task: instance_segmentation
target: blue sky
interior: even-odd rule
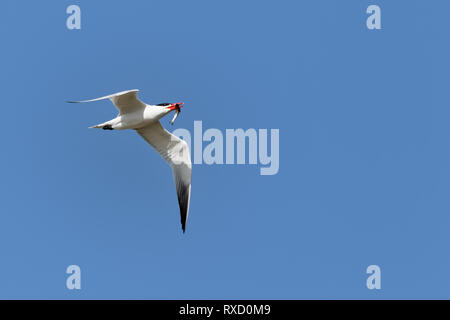
[[[0,298],[115,299],[342,299],[449,298],[450,240],[450,141],[448,11],[449,1],[402,0],[298,1],[19,1],[3,0],[0,22],[2,98],[0,212]],[[139,87],[141,99],[148,103],[183,101],[186,106],[173,127],[192,130],[194,120],[202,120],[204,128],[274,128],[280,130],[280,170],[276,176],[260,176],[258,165],[194,165],[191,204],[186,235],[181,233],[175,192],[169,166],[133,132],[87,130],[88,126],[114,118],[117,110],[107,101],[81,105],[65,104],[65,100],[91,98]],[[372,3],[382,7],[382,30],[370,31],[366,28],[366,7]],[[382,290],[367,290],[365,269],[373,263],[382,267]],[[82,269],[82,290],[67,290],[65,269],[73,263]],[[82,9],[82,30],[66,29],[66,8],[75,3]]]

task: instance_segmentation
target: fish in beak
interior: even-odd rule
[[[172,111],[173,110],[175,110],[175,113],[173,118],[170,123],[171,123],[172,126],[174,122],[178,116],[178,115],[181,111],[181,107],[183,107],[183,103],[179,102],[181,103],[174,103],[166,107],[167,108]]]

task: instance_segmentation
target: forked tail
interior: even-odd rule
[[[107,122],[100,124],[89,127],[90,128],[100,128],[104,130],[115,130],[111,127],[113,126],[108,122]]]

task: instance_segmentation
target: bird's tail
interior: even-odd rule
[[[96,125],[89,127],[90,128],[100,128],[106,130],[113,130],[112,126],[109,121],[107,122],[106,122]]]

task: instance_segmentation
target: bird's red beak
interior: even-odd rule
[[[181,102],[177,103],[174,103],[166,107],[167,108],[170,110],[176,110],[176,109],[178,110],[183,107],[183,103]]]

